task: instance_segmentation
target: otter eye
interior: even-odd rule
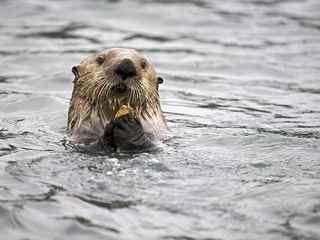
[[[142,69],[145,69],[147,65],[147,63],[145,59],[142,59],[141,61],[141,65]]]
[[[96,63],[100,65],[103,64],[103,63],[105,60],[103,56],[98,56],[96,59]]]

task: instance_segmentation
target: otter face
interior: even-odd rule
[[[96,63],[101,66],[105,74],[104,80],[106,81],[106,90],[115,97],[118,98],[123,96],[127,96],[132,97],[128,100],[138,100],[133,98],[138,96],[136,95],[142,94],[142,88],[146,87],[150,88],[154,88],[154,76],[155,74],[153,65],[149,63],[143,56],[132,49],[117,49],[112,49],[107,52],[98,55],[96,59]]]
[[[143,105],[150,98],[158,98],[158,93],[157,91],[158,83],[154,67],[146,58],[134,50],[132,49],[127,49],[115,48],[90,57],[86,59],[79,65],[73,68],[76,79],[75,84],[81,88],[82,97],[94,103],[103,104],[111,100],[120,101],[124,104],[129,103],[135,106]]]

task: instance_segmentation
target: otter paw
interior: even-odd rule
[[[137,151],[146,150],[154,147],[155,146],[151,138],[146,135],[139,121],[127,115],[124,115],[112,121],[113,129],[113,141],[115,146],[123,151]]]

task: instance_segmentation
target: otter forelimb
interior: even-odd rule
[[[120,149],[121,151],[128,152],[136,152],[149,150],[153,150],[157,147],[153,141],[152,137],[147,135],[144,131],[140,123],[137,119],[133,118],[128,114],[122,116],[115,119],[110,122],[105,129],[104,139],[104,143],[109,146],[116,150]]]

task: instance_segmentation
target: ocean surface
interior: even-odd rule
[[[66,1],[32,0],[2,0],[0,6],[0,240],[245,240],[320,240],[320,0],[314,0],[126,0]],[[65,146],[68,138],[66,131],[67,111],[72,89],[72,67],[91,54],[112,47],[134,47],[153,61],[159,74],[167,80],[160,87],[161,102],[170,130],[168,139],[161,152],[130,155],[117,154],[113,155],[91,154],[76,151]]]

